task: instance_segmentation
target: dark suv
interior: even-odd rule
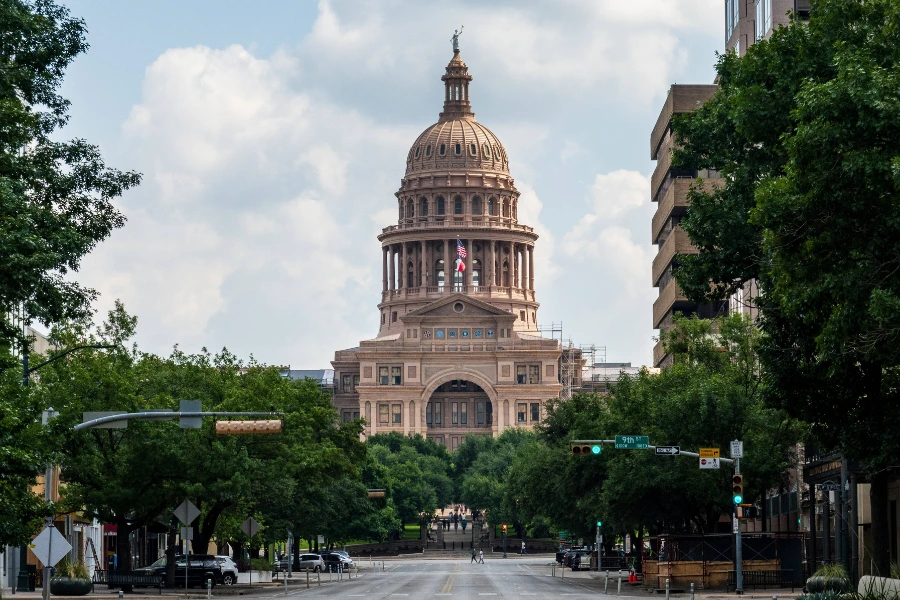
[[[175,575],[176,587],[183,587],[187,577],[187,587],[206,587],[207,581],[211,581],[213,586],[225,583],[222,567],[214,555],[190,555],[187,566],[184,555],[178,555],[176,559],[176,570]],[[166,573],[167,560],[165,556],[148,566],[136,569],[136,573],[158,575],[165,577]]]

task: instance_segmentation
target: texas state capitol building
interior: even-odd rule
[[[538,304],[534,287],[534,251],[538,236],[517,218],[518,197],[504,147],[490,130],[476,121],[469,99],[469,83],[473,80],[457,49],[444,74],[445,100],[439,119],[415,140],[406,158],[406,170],[397,193],[398,221],[381,232],[383,285],[377,338],[361,342],[358,348],[337,351],[332,365],[335,371],[335,403],[344,420],[361,416],[366,420],[366,435],[388,432],[417,433],[453,449],[470,433],[499,435],[506,427],[534,427],[544,416],[543,402],[559,396],[560,343],[552,339],[542,339],[537,329]],[[457,271],[457,239],[466,250],[464,271]]]

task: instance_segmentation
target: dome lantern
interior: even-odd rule
[[[468,73],[467,66],[460,57],[459,50],[455,48],[453,57],[446,67],[446,73],[441,78],[445,83],[445,95],[444,108],[439,117],[439,122],[458,119],[474,119],[475,115],[472,111],[469,99],[469,83],[473,78]]]

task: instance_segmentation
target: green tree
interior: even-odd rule
[[[87,49],[85,22],[69,17],[69,11],[49,0],[8,0],[0,4],[0,138],[0,316],[0,340],[6,347],[14,339],[24,345],[20,328],[7,317],[17,313],[26,324],[36,319],[48,325],[66,320],[87,318],[95,292],[76,283],[68,274],[78,269],[82,257],[125,222],[111,201],[141,180],[137,173],[119,171],[105,167],[98,148],[82,140],[63,142],[54,140],[57,130],[67,122],[69,102],[57,93],[66,69],[74,58]]]
[[[821,0],[813,4],[809,26],[794,24],[775,32],[771,39],[751,46],[745,57],[726,56],[718,65],[720,90],[709,104],[674,125],[684,149],[675,162],[717,169],[726,176],[725,192],[707,195],[695,191],[684,227],[701,252],[697,258],[684,257],[676,277],[692,298],[715,295],[749,278],[757,278],[761,291],[762,359],[770,402],[809,422],[820,442],[864,463],[871,483],[873,558],[877,572],[887,574],[889,565],[887,498],[888,470],[900,450],[897,428],[900,418],[896,381],[900,350],[900,280],[895,249],[900,241],[900,151],[898,147],[900,92],[896,32],[900,26],[900,8],[894,1]],[[771,155],[768,168],[758,168],[742,178],[736,174],[755,167],[754,157],[762,153]]]

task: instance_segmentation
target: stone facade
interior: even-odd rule
[[[476,121],[469,100],[470,75],[457,50],[446,69],[444,109],[437,123],[426,129],[410,148],[397,197],[398,223],[382,229],[383,285],[377,337],[335,354],[335,403],[344,419],[365,418],[367,435],[389,431],[421,434],[453,449],[470,433],[499,435],[506,427],[532,427],[543,418],[543,402],[560,395],[559,371],[561,351],[558,341],[541,338],[537,326],[538,307],[534,286],[534,247],[538,237],[530,226],[518,223],[517,208],[518,196],[502,144],[491,131]]]

